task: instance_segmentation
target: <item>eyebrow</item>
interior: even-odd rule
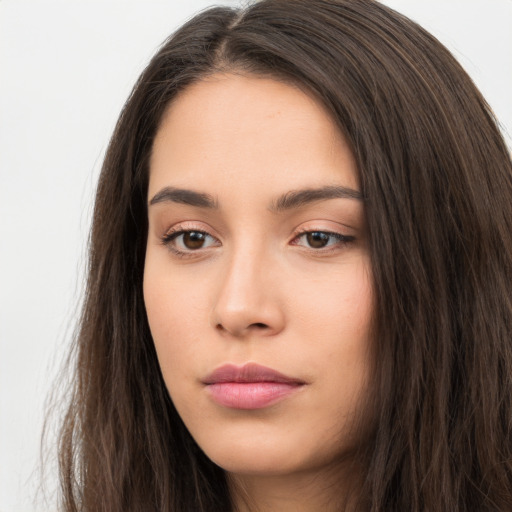
[[[149,205],[165,202],[171,202],[188,205],[196,207],[212,209],[218,209],[218,205],[214,198],[209,194],[197,192],[192,190],[170,187],[166,187],[161,190],[150,200]]]
[[[339,186],[326,186],[318,188],[309,188],[289,191],[270,203],[269,210],[274,213],[278,213],[292,209],[296,209],[317,201],[340,198],[345,199],[354,199],[359,201],[363,201],[363,195],[358,191],[347,187]],[[191,190],[171,187],[165,187],[153,196],[148,205],[152,205],[164,202],[172,202],[201,208],[214,209],[219,209],[217,201],[211,195]]]
[[[296,209],[317,201],[341,198],[344,199],[354,199],[359,201],[363,201],[363,195],[359,191],[343,186],[326,186],[319,188],[310,188],[290,191],[284,194],[271,203],[270,210],[276,213],[292,209]]]

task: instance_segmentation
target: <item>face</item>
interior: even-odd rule
[[[343,138],[322,106],[299,89],[269,79],[225,74],[212,76],[185,89],[168,108],[156,137],[151,158],[148,200],[149,229],[144,278],[144,296],[150,327],[164,379],[174,405],[192,436],[211,460],[231,473],[267,475],[321,470],[332,465],[353,446],[352,421],[360,405],[368,378],[372,292],[363,203],[360,197],[355,160]]]

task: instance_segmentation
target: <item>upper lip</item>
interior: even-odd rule
[[[242,366],[231,364],[223,365],[216,369],[203,380],[203,384],[211,384],[231,382],[240,383],[267,382],[275,382],[293,384],[305,384],[301,380],[287,376],[275,370],[255,363],[248,363]]]

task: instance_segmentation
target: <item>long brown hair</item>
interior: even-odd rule
[[[218,71],[233,71],[272,77],[303,87],[327,108],[351,146],[358,165],[366,207],[375,294],[374,378],[367,407],[371,437],[360,455],[365,469],[360,510],[427,511],[512,510],[512,164],[492,112],[465,72],[438,41],[410,20],[372,0],[263,0],[240,10],[224,7],[211,8],[194,17],[167,40],[143,72],[123,110],[110,143],[99,182],[93,220],[86,296],[75,346],[75,385],[59,439],[63,507],[67,511],[230,511],[232,507],[224,472],[206,457],[193,441],[173,406],[162,379],[146,318],[142,289],[147,226],[146,203],[149,153],[165,107],[189,84]]]

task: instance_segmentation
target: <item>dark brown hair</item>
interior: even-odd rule
[[[349,143],[357,161],[368,223],[375,295],[374,379],[367,407],[370,437],[360,455],[365,471],[358,511],[421,511],[512,510],[512,167],[509,154],[488,106],[460,65],[436,39],[405,17],[371,0],[264,0],[239,10],[219,6],[200,13],[169,38],[147,66],[123,109],[108,150],[98,186],[91,237],[87,291],[75,347],[75,386],[59,439],[63,510],[99,512],[156,511],[227,511],[232,509],[224,472],[200,452],[175,410],[163,382],[146,318],[142,289],[147,226],[146,204],[149,154],[164,109],[182,89],[212,73],[227,71],[267,76],[297,85],[312,94],[327,108]]]

